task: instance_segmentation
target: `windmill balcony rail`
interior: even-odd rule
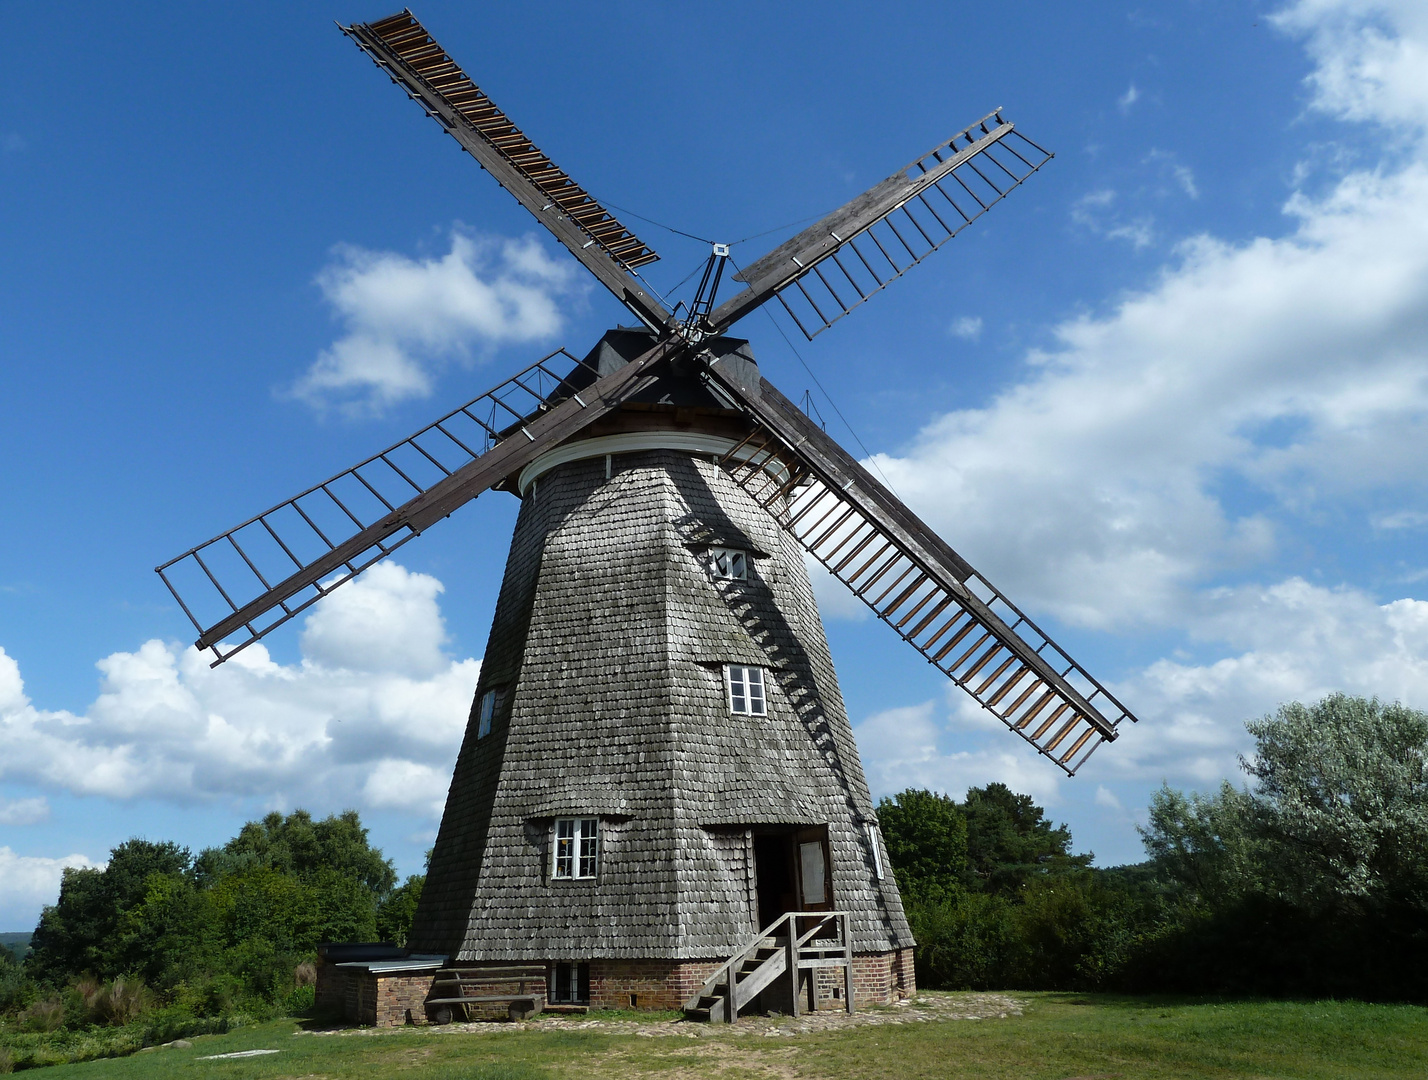
[[[854,1012],[853,959],[847,912],[787,912],[765,928],[716,970],[684,1005],[685,1017],[715,1023],[735,1022],[742,1011],[766,991],[795,1017],[815,1008],[816,968],[843,968],[843,996],[847,1013]],[[808,973],[805,984],[802,973]]]

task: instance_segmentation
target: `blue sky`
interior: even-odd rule
[[[796,400],[818,380],[903,498],[1143,717],[1069,782],[972,709],[895,636],[820,583],[830,639],[874,792],[1004,781],[1036,795],[1104,865],[1141,857],[1134,826],[1158,783],[1203,789],[1236,774],[1245,718],[1338,688],[1428,706],[1427,506],[1421,464],[1428,435],[1428,12],[1407,0],[1063,5],[644,4],[475,7],[430,0],[416,14],[537,143],[603,201],[665,225],[727,242],[785,227],[734,248],[745,263],[995,106],[1058,156],[1035,178],[923,266],[794,354],[762,312],[740,324],[767,374]],[[214,674],[184,648],[193,633],[151,570],[157,563],[388,444],[561,344],[580,354],[624,312],[333,27],[386,8],[259,5],[53,5],[7,12],[0,105],[0,492],[10,512],[0,554],[0,929],[26,929],[57,891],[60,866],[94,864],[131,834],[208,846],[268,808],[358,809],[403,873],[417,870],[433,833],[486,636],[516,502],[488,493],[375,572]],[[629,217],[662,256],[650,279],[668,289],[703,259],[700,244]],[[832,434],[857,446],[815,387]]]

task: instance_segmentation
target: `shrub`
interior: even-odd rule
[[[65,1018],[65,1005],[58,996],[52,995],[32,1003],[20,1014],[19,1020],[23,1030],[35,1032],[52,1032],[58,1030],[63,1025]]]

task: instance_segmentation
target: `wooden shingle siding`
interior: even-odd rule
[[[877,880],[866,836],[873,809],[799,546],[710,460],[670,449],[618,455],[607,480],[603,459],[571,461],[544,474],[520,511],[477,694],[500,684],[508,690],[490,735],[477,741],[472,727],[461,750],[411,942],[416,951],[447,953],[459,961],[714,960],[728,956],[756,930],[748,825],[828,824],[836,907],[849,912],[858,953],[910,949],[912,940],[892,876]],[[555,813],[601,815],[600,873],[594,881],[549,881],[548,832]],[[730,716],[721,665],[727,661],[766,668],[768,716]],[[701,559],[709,539],[759,553],[747,581],[712,580]]]

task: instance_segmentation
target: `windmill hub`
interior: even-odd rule
[[[1106,689],[761,374],[747,342],[727,333],[745,315],[774,300],[810,339],[909,270],[1037,171],[1051,157],[995,111],[733,275],[743,291],[717,302],[730,246],[713,243],[690,307],[668,311],[636,272],[660,257],[537,148],[407,12],[342,30],[514,195],[641,323],[608,331],[583,359],[559,349],[388,449],[159,566],[161,576],[220,664],[487,490],[512,491],[522,502],[473,705],[408,948],[385,959],[366,945],[319,970],[319,995],[368,1003],[352,1018],[373,1024],[557,1007],[675,1007],[716,1022],[758,1009],[847,1008],[904,997],[913,992],[912,942],[838,686],[804,560],[816,560],[926,659],[1029,744],[1072,775],[1132,715]]]

